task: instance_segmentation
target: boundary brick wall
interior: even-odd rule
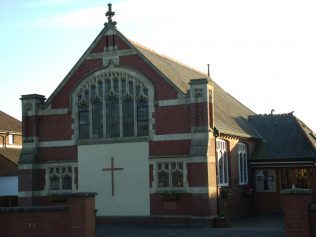
[[[286,237],[316,237],[316,209],[315,205],[312,205],[313,199],[313,194],[311,189],[290,189],[282,191],[284,204],[284,209],[285,229]]]
[[[69,237],[73,236],[80,237],[95,237],[96,232],[95,229],[95,193],[76,193],[65,196],[67,200],[65,203],[58,203],[54,206],[36,206],[30,207],[0,208],[0,232],[2,237],[28,237],[39,236],[62,237]]]
[[[309,209],[310,224],[311,232],[311,236],[314,237],[316,236],[316,204],[312,204]]]

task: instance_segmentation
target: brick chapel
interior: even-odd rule
[[[73,192],[96,192],[96,213],[98,217],[138,217],[171,216],[207,219],[224,212],[231,216],[247,215],[253,211],[254,195],[244,195],[246,191],[253,191],[249,185],[255,185],[254,172],[249,167],[249,161],[263,138],[249,118],[257,116],[254,112],[226,92],[213,80],[207,75],[155,52],[128,39],[119,31],[113,18],[114,14],[109,3],[106,23],[99,34],[79,60],[48,98],[38,94],[23,95],[21,99],[22,103],[23,145],[19,163],[19,206],[46,205],[51,195]],[[314,146],[308,159],[313,162],[316,158],[316,150]],[[277,179],[272,179],[270,174],[268,181],[274,183]],[[229,196],[227,203],[224,196]]]

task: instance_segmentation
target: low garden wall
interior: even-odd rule
[[[76,193],[67,195],[65,203],[59,203],[55,205],[49,206],[16,207],[0,208],[0,232],[2,237],[33,237],[38,236],[61,237],[95,237],[95,193]]]
[[[290,189],[282,191],[284,204],[284,211],[285,227],[286,237],[316,237],[316,206],[313,202],[313,194],[311,189]]]
[[[0,196],[0,207],[15,207],[17,206],[18,198],[17,196]]]

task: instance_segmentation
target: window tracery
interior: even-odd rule
[[[90,77],[90,80],[86,80],[76,91],[76,96],[78,111],[78,117],[79,139],[83,140],[90,139],[100,139],[109,138],[149,136],[149,111],[148,88],[140,78],[127,72],[117,71],[112,70],[96,73]]]
[[[158,183],[158,188],[180,188],[184,187],[184,180],[183,163],[181,162],[160,162],[158,163],[157,163]]]

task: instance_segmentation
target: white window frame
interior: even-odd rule
[[[247,145],[244,143],[238,143],[238,163],[239,185],[243,185],[248,184],[248,158]]]
[[[216,143],[217,161],[217,172],[218,176],[217,178],[218,186],[222,187],[223,186],[228,186],[229,184],[229,164],[228,160],[227,143],[226,141],[220,139],[216,139]],[[221,161],[223,162],[223,166],[220,166]],[[223,177],[223,180],[221,180],[221,177]]]
[[[75,170],[76,167],[75,167],[69,164],[53,164],[55,165],[51,165],[46,168],[46,190],[50,193],[64,193],[77,191],[77,185],[75,181],[75,175],[76,177]],[[65,175],[70,175],[72,180],[71,189],[63,189],[62,186],[62,176]],[[50,178],[54,175],[58,176],[59,180],[59,189],[54,190],[50,189],[51,185]],[[63,169],[61,168],[66,168],[66,172],[63,173],[61,170]],[[60,172],[58,173],[56,172],[56,168],[60,168]],[[71,168],[71,172],[68,172],[68,168]],[[51,169],[53,169],[53,173],[52,174]]]
[[[9,134],[8,137],[8,143],[9,145],[13,145],[14,143],[14,135],[13,134]]]

